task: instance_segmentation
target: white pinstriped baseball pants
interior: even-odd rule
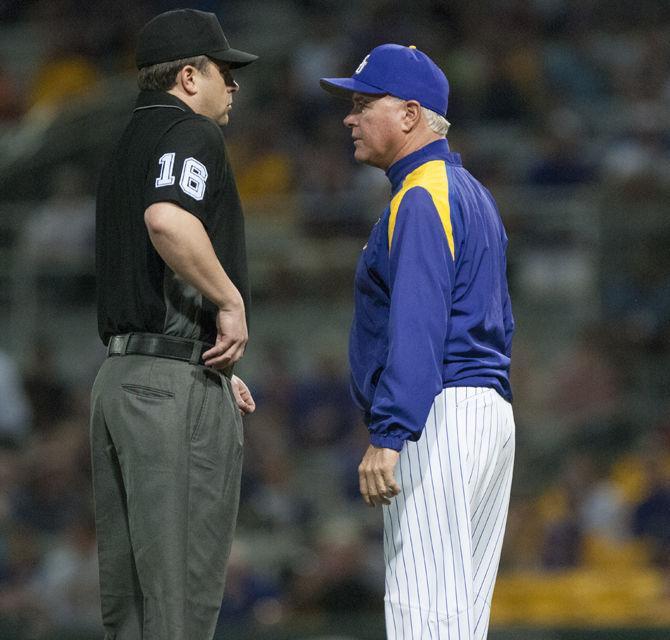
[[[403,490],[384,509],[384,552],[386,563],[385,613],[388,640],[482,640],[487,636],[492,595],[498,567],[508,509],[514,456],[514,419],[511,405],[494,390],[488,388],[461,387],[444,389],[435,399],[420,441],[406,443],[396,468],[396,479]]]

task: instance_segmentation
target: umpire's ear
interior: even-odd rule
[[[403,132],[408,133],[412,131],[417,126],[421,119],[421,105],[415,100],[409,100],[404,103],[405,112],[402,121],[402,128]]]
[[[186,65],[180,69],[176,76],[175,82],[175,86],[179,88],[191,96],[197,94],[197,78],[198,70],[193,65]]]

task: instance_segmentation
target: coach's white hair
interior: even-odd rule
[[[437,134],[446,137],[448,131],[450,127],[450,123],[446,119],[446,118],[435,112],[424,107],[422,107],[422,113],[430,129]]]
[[[424,107],[421,107],[423,116],[430,129],[435,133],[441,136],[446,137],[451,124],[446,119],[438,113]],[[406,102],[406,100],[394,96],[390,96],[395,100],[401,102]]]

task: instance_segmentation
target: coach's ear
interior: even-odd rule
[[[421,118],[421,107],[418,101],[412,100],[405,101],[405,112],[403,117],[402,126],[403,132],[408,133],[412,131],[418,124]]]

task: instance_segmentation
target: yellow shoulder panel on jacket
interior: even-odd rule
[[[422,165],[407,175],[401,188],[391,201],[388,230],[389,252],[391,248],[397,215],[400,204],[406,192],[413,187],[422,187],[430,194],[441,221],[448,243],[452,257],[455,259],[455,252],[449,200],[449,190],[446,163],[441,160],[433,160]]]

